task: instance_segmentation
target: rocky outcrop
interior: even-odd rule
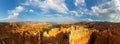
[[[69,35],[69,42],[70,44],[89,44],[91,38],[92,33],[95,32],[96,30],[89,30],[88,28],[85,28],[81,26],[75,26],[75,27],[72,27],[69,29],[71,33],[70,33],[70,35]],[[76,28],[75,28],[76,27]]]
[[[0,43],[3,44],[41,44],[42,39],[41,41],[41,35],[40,34],[43,28],[47,28],[53,26],[51,24],[45,23],[0,23]]]
[[[96,32],[97,31],[91,32],[93,33],[89,36],[91,36],[90,39],[89,44],[120,44],[120,23],[116,23],[102,22],[90,22],[92,23],[87,22],[89,23],[85,23],[83,24],[87,26],[84,26],[90,30],[92,29],[96,29],[98,31]],[[79,25],[79,23],[76,24]],[[79,40],[78,42],[80,42]],[[81,23],[80,24],[81,26]]]

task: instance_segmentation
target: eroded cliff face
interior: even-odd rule
[[[82,23],[68,24],[54,25],[47,23],[0,23],[0,44],[120,44],[120,25],[119,23],[115,23],[101,22],[92,22],[88,23]]]
[[[3,44],[40,44],[41,42],[41,38],[39,37],[41,37],[40,33],[41,35],[40,31],[41,32],[43,28],[47,28],[53,26],[51,24],[45,23],[0,23],[0,40],[1,42],[0,43]]]
[[[76,27],[72,27],[69,29],[71,33],[70,32],[69,39],[70,40],[69,43],[72,44],[89,44],[89,42],[91,38],[92,33],[96,31],[96,32],[98,31],[94,29],[92,30],[87,29],[89,28],[85,28],[81,26],[74,26]]]
[[[68,39],[67,28],[62,28],[64,27],[59,28],[55,27],[52,27],[52,24],[46,23],[1,23],[0,26],[0,44],[68,44]]]
[[[78,23],[74,25],[77,25],[82,24],[83,25],[90,30],[96,29],[97,31],[92,32],[92,34],[90,38],[89,44],[120,44],[120,23],[116,23],[102,22],[88,22],[86,23]]]

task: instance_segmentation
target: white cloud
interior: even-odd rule
[[[19,16],[19,13],[23,11],[25,9],[21,6],[16,7],[14,10],[10,10],[9,12],[10,16],[9,14],[8,19],[12,19]]]
[[[17,6],[14,10],[8,10],[9,16],[6,18],[0,19],[1,20],[11,20],[12,22],[12,20],[17,18],[19,16],[20,12],[21,12],[25,9],[21,6]]]
[[[70,11],[70,14],[77,16],[80,16],[78,12],[76,11]]]
[[[34,12],[34,10],[32,9],[30,9],[29,12]]]
[[[21,4],[29,6],[30,5],[34,6],[39,7],[42,11],[47,12],[50,10],[52,10],[56,11],[60,13],[67,13],[67,11],[69,11],[64,1],[66,0],[43,0],[45,1],[39,0],[28,0],[24,3]]]
[[[19,16],[20,12],[21,12],[25,9],[22,7],[23,6],[27,7],[28,6],[32,6],[40,8],[40,10],[44,11],[40,13],[42,14],[46,13],[47,14],[49,12],[51,12],[51,10],[55,12],[57,12],[59,13],[55,15],[60,17],[54,17],[51,15],[45,15],[49,18],[43,18],[44,20],[41,19],[41,21],[51,21],[51,20],[55,22],[69,21],[67,22],[72,21],[78,21],[76,20],[75,19],[68,16],[69,17],[61,17],[65,15],[60,15],[61,13],[64,14],[71,14],[76,16],[80,16],[79,17],[83,15],[87,15],[85,14],[89,15],[93,15],[102,19],[105,20],[113,22],[120,22],[120,0],[113,0],[109,1],[103,0],[105,1],[101,0],[105,3],[101,3],[90,8],[93,10],[88,10],[86,6],[85,0],[75,0],[74,4],[76,7],[77,8],[73,8],[76,10],[72,10],[70,11],[66,5],[65,0],[27,0],[23,3],[22,4],[22,6],[21,6],[16,7],[14,10],[9,10],[9,14],[11,15],[7,16],[9,17],[1,20],[12,19],[17,18]],[[32,9],[28,10],[25,12],[34,12],[34,10]],[[92,19],[88,18],[82,20],[93,21]]]
[[[84,6],[85,4],[85,0],[75,0],[75,4],[74,2],[75,6],[80,6],[78,5]]]
[[[120,16],[119,18],[120,14],[120,0],[110,0],[112,1],[108,0],[110,1],[106,0],[101,0],[100,4],[97,5],[96,3],[96,6],[91,7],[92,10],[88,10],[86,6],[85,0],[75,0],[75,3],[74,3],[77,9],[77,11],[73,11],[71,12],[77,16],[83,15],[86,14],[93,15],[102,19],[102,20],[99,21],[107,20],[106,21],[116,22],[120,22]],[[89,18],[88,17],[88,19],[89,19]]]
[[[85,14],[89,14],[89,11],[86,6],[85,0],[75,0],[74,5],[76,6],[75,10],[76,9],[75,11],[77,11],[72,13],[78,13],[76,14],[75,15],[75,16],[79,16],[79,17]]]
[[[92,9],[92,13],[96,16],[101,18],[107,21],[116,22],[120,22],[120,16],[119,18],[120,14],[120,0],[113,0],[99,5],[97,6],[93,6]]]
[[[77,9],[76,10],[72,10],[70,11],[66,5],[65,0],[28,0],[24,3],[21,4],[27,6],[33,6],[41,8],[39,9],[43,11],[42,13],[46,14],[47,13],[51,12],[51,10],[59,13],[68,14],[73,14],[78,17],[79,17],[84,14],[88,14],[88,12],[87,8],[84,7],[86,7],[85,0],[74,0],[76,1],[72,4],[75,4]]]
[[[109,21],[114,22],[120,22],[120,13],[116,14],[118,13],[112,13],[114,14],[110,14],[109,17],[110,17]]]
[[[116,10],[117,8],[120,12],[120,0],[112,0],[114,5],[115,8],[116,6]]]

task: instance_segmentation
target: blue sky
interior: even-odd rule
[[[87,21],[103,21],[116,22],[120,22],[120,0],[91,0],[93,1],[89,0],[0,0],[0,22],[9,22],[24,21],[32,21],[47,22],[72,22]]]

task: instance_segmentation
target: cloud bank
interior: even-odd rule
[[[7,18],[1,19],[0,20],[11,20],[12,21],[16,19],[20,14],[20,12],[21,12],[25,9],[21,6],[17,6],[16,8],[12,10],[8,10],[8,12],[9,16]]]
[[[109,1],[99,5],[91,7],[92,9],[92,13],[98,17],[99,17],[107,21],[116,22],[120,22],[120,0],[111,0],[113,1]]]
[[[69,9],[70,7],[68,6],[71,6],[67,3],[65,2],[68,0],[26,0],[22,3],[21,4],[21,5],[16,7],[15,9],[11,10],[10,9],[8,13],[10,14],[7,19],[13,19],[18,17],[22,11],[26,11],[26,10],[31,13],[37,13],[36,11],[37,10],[35,10],[31,8],[28,10],[25,8],[29,8],[30,5],[30,7],[39,8],[40,12],[39,11],[38,14],[42,15],[46,15],[48,14],[52,15],[55,14],[59,16],[60,17],[50,16],[49,15],[45,18],[44,16],[44,18],[40,18],[41,21],[48,21],[53,20],[54,22],[71,21],[97,21],[95,20],[101,21],[105,21],[116,22],[120,22],[120,0],[96,0],[98,1],[94,3],[97,5],[88,6],[86,1],[88,0],[72,0],[74,1],[73,4],[75,7],[71,9],[73,9],[74,10]],[[81,18],[86,15],[90,15],[86,17],[88,17],[88,18]],[[89,18],[91,16],[97,17],[95,18]],[[89,4],[91,4],[90,1]],[[46,20],[41,20],[44,19]],[[100,3],[97,3],[98,2]],[[97,19],[98,18],[100,19]]]

